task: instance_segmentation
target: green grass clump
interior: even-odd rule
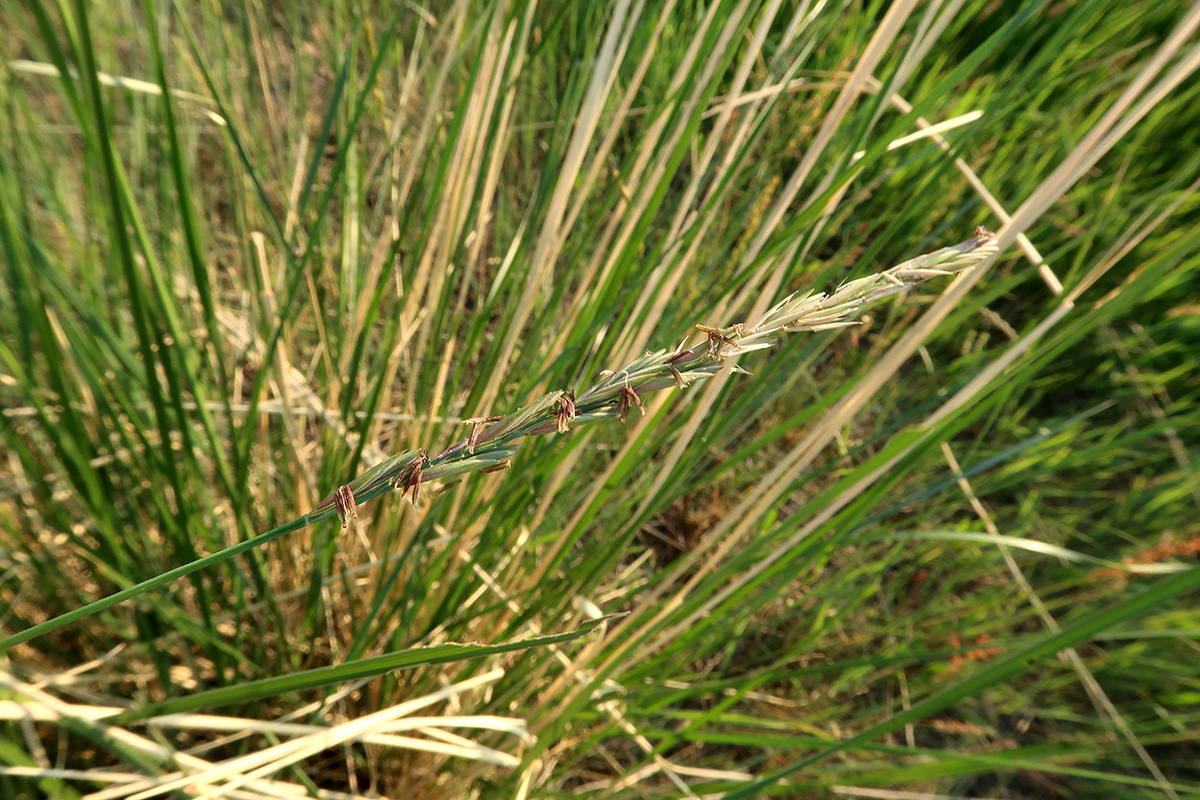
[[[0,476],[0,795],[149,797],[161,794],[484,797],[649,796],[1180,796],[1198,793],[1196,612],[1197,311],[1195,16],[1169,4],[1132,8],[1114,2],[827,5],[783,2],[368,5],[153,4],[107,8],[36,2],[0,7],[0,126]]]

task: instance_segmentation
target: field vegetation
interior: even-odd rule
[[[611,797],[1126,798],[1200,795],[1200,475],[1200,225],[1200,4],[1096,0],[444,2],[2,2],[0,6],[0,754],[0,797],[461,798]]]

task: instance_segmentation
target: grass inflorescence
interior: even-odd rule
[[[313,511],[335,508],[345,528],[348,518],[356,515],[356,498],[377,495],[383,486],[410,495],[414,508],[423,481],[442,480],[471,472],[490,472],[506,468],[516,452],[518,441],[525,437],[568,432],[571,427],[614,418],[624,423],[633,407],[645,414],[641,395],[674,386],[682,390],[696,380],[708,378],[727,366],[725,359],[771,347],[777,334],[830,330],[855,325],[864,308],[874,302],[906,290],[932,278],[948,276],[971,267],[997,252],[994,234],[980,228],[972,239],[910,260],[888,270],[845,283],[831,294],[816,292],[787,296],[753,323],[737,323],[725,329],[697,324],[707,340],[689,348],[686,339],[673,350],[647,352],[619,370],[604,370],[601,381],[581,391],[563,390],[552,392],[510,415],[466,419],[472,430],[467,437],[432,457],[425,452],[409,451],[392,456],[318,502]]]

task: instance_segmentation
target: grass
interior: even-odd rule
[[[1099,1],[818,6],[782,2],[374,5],[118,5],[33,3],[0,7],[1,46],[0,281],[0,598],[0,796],[549,796],[1168,797],[1197,795],[1196,542],[1196,304],[1195,9]],[[902,262],[969,238],[978,224],[997,232],[953,277]]]

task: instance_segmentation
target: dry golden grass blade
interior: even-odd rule
[[[774,1],[763,11],[750,44],[739,65],[726,103],[719,113],[678,207],[668,229],[667,244],[662,261],[648,276],[630,314],[631,318],[643,320],[637,328],[622,333],[614,349],[619,361],[628,361],[644,348],[661,322],[663,312],[674,300],[676,288],[689,270],[695,268],[694,259],[704,240],[705,233],[718,219],[716,214],[702,215],[693,223],[698,227],[687,250],[680,258],[675,258],[686,222],[696,216],[693,203],[703,184],[708,184],[708,192],[703,204],[717,203],[720,193],[731,192],[732,182],[708,181],[710,164],[720,146],[725,146],[725,159],[722,167],[726,169],[755,122],[757,114],[745,114],[736,135],[723,145],[726,131],[738,102],[740,93],[759,59],[765,38],[779,10],[780,3]],[[721,52],[741,31],[748,4],[742,4],[726,22],[714,53],[707,61],[705,77],[710,78],[715,65],[715,53]],[[695,113],[702,98],[694,94],[689,104],[689,116]],[[672,146],[682,131],[682,121],[671,141]],[[779,44],[779,51],[785,51],[789,42],[785,40]],[[661,180],[662,161],[654,176]]]
[[[975,193],[983,201],[996,217],[1002,227],[1011,221],[1011,216],[983,182],[978,175],[962,157],[954,154],[954,165],[966,179]],[[1016,241],[1018,246],[1031,263],[1038,266],[1039,274],[1054,295],[1061,294],[1063,286],[1048,264],[1044,263],[1042,257],[1034,245],[1024,233],[1019,233]],[[948,153],[952,152],[950,145],[928,120],[918,116],[916,123],[923,132],[927,132],[940,149]],[[900,94],[892,93],[887,100],[902,113],[906,114],[912,112],[912,105]],[[873,78],[871,87],[875,90],[882,90],[882,85]]]
[[[25,713],[24,705],[38,709],[37,713],[47,720],[65,720],[88,721],[102,731],[104,736],[125,748],[159,762],[174,761],[183,766],[198,770],[209,768],[211,764],[205,760],[174,750],[123,728],[104,724],[102,720],[94,719],[94,708],[81,707],[65,702],[30,684],[20,681],[8,673],[0,672],[0,684],[22,698],[23,702],[18,704],[17,713]],[[89,795],[89,800],[117,800],[154,782],[141,776],[141,780],[122,783]],[[296,796],[284,788],[285,783],[273,781],[256,781],[250,787],[265,797]]]
[[[1032,220],[1038,218],[1127,133],[1164,97],[1200,66],[1200,45],[1195,45],[1176,61],[1179,51],[1200,25],[1200,2],[1192,6],[1187,15],[1125,90],[1076,146],[1014,214],[1012,223],[1001,231],[1002,242],[1011,229],[1024,231]],[[1174,60],[1172,68],[1155,86],[1150,85],[1161,71]]]
[[[304,385],[297,372],[292,369],[288,353],[289,337],[285,331],[274,351],[273,368],[275,375],[275,386],[288,446],[296,472],[298,484],[297,491],[302,503],[318,495],[315,477],[310,467],[305,438],[305,427],[302,420],[298,420],[290,413],[293,406],[291,387],[293,383]],[[258,231],[251,233],[262,287],[258,304],[267,323],[273,326],[277,318],[276,297],[269,271],[265,237]],[[303,505],[299,510],[304,514],[311,510]]]
[[[603,253],[609,253],[598,279],[603,283],[615,265],[625,243],[632,236],[657,187],[664,178],[671,152],[686,132],[689,114],[684,114],[664,140],[663,133],[672,108],[662,109],[645,137],[634,169],[626,180],[636,188],[634,196],[618,205],[584,274],[581,291],[586,290],[597,273]],[[674,248],[669,248],[660,265],[645,280],[629,315],[637,319],[647,304],[654,306],[636,333],[621,331],[613,348],[617,362],[630,362],[645,345],[671,298],[673,288],[692,265],[703,238],[703,231],[715,221],[715,214],[700,219],[701,229],[664,284],[660,273],[673,256]],[[718,42],[706,62],[703,75],[710,80],[717,64],[716,55],[738,35],[749,4],[744,2],[730,12]],[[714,5],[676,70],[672,89],[679,89],[701,53],[698,44],[709,25],[716,21]],[[729,115],[711,131],[705,152],[684,192],[693,197],[706,177],[705,168],[722,137]],[[582,448],[577,448],[552,475],[551,489],[565,485],[582,455]],[[575,304],[566,311],[555,349],[560,349],[583,306]],[[561,540],[552,545],[549,555],[524,584],[534,586],[544,575],[545,564],[552,563],[566,540]],[[740,141],[756,120],[748,114],[725,157],[733,157]],[[705,80],[695,82],[686,104],[693,114],[702,97]],[[534,515],[535,522],[540,521],[549,509],[556,492],[547,490]],[[669,238],[678,236],[689,202],[681,202]],[[759,42],[744,56],[740,72],[748,73],[758,54]],[[622,100],[622,112],[627,112],[638,84],[636,80]],[[647,52],[639,64],[637,75],[642,76],[650,64],[652,51]],[[673,3],[666,6],[657,22],[659,31],[665,24]],[[582,505],[585,509],[606,481],[595,481],[592,497]],[[778,2],[766,10],[767,22],[773,20],[778,8]],[[604,147],[609,148],[619,129],[614,125]],[[593,181],[602,165],[598,158],[588,179]],[[739,105],[734,94],[727,99],[730,111]],[[627,441],[626,448],[639,438],[636,431]],[[604,246],[616,235],[616,242],[610,247]],[[654,400],[655,407],[666,400],[662,398]],[[573,530],[577,519],[564,529]],[[609,469],[622,460],[617,457]],[[745,81],[740,75],[735,84]],[[710,195],[719,190],[713,185]]]
[[[351,327],[347,341],[358,341],[363,336],[371,302],[386,267],[390,265],[393,246],[400,237],[400,219],[404,204],[401,199],[401,167],[407,162],[411,173],[413,159],[402,158],[400,143],[408,124],[420,73],[419,69],[425,62],[426,33],[431,23],[421,16],[421,22],[416,29],[398,99],[395,115],[391,118],[386,142],[376,157],[376,162],[368,168],[364,183],[368,185],[383,183],[390,197],[385,222],[379,227],[383,234],[377,237],[369,259],[367,271],[351,318],[348,322]],[[345,353],[339,363],[339,370],[347,369],[350,353]],[[378,427],[371,427],[369,438],[374,442],[378,437]],[[385,167],[390,170],[386,179],[378,177]],[[423,145],[419,136],[415,146],[418,153]],[[318,311],[314,290],[313,311]],[[420,135],[425,135],[427,131],[423,128]]]
[[[431,693],[356,719],[249,754],[218,763],[201,772],[173,777],[147,790],[131,796],[128,800],[146,800],[189,786],[210,787],[199,796],[212,800],[323,751],[368,735],[381,734],[391,722],[421,709],[494,682],[504,675],[503,669],[494,669],[486,673]],[[405,740],[406,746],[414,747],[418,744],[444,752],[451,748],[438,747],[433,743]],[[477,748],[475,757],[491,757],[490,748]],[[471,753],[455,748],[455,755],[471,757]]]
[[[554,191],[548,204],[530,262],[528,275],[508,329],[500,345],[496,369],[489,379],[480,401],[480,409],[488,409],[493,405],[508,371],[510,360],[537,298],[543,291],[563,242],[563,228],[569,199],[574,192],[586,152],[600,122],[602,110],[615,83],[620,64],[617,54],[630,9],[630,0],[618,0],[611,13],[607,32],[601,45],[582,107],[576,117],[572,136],[559,171]]]
[[[591,682],[591,676],[580,668],[580,664],[588,662],[598,653],[602,643],[598,637],[587,642],[574,657],[568,656],[559,646],[551,645],[549,649],[563,669],[561,673],[552,677],[549,673],[549,663],[545,664],[540,672],[527,676],[527,681],[535,685],[539,679],[551,680],[550,684],[539,693],[550,698],[560,697],[565,688],[573,684],[585,685]],[[629,721],[620,703],[610,699],[597,703],[598,708],[634,741],[635,745],[651,760],[655,774],[662,774],[685,796],[696,797],[682,777],[690,771],[672,762],[655,752],[653,744]],[[503,602],[509,613],[508,619],[523,613],[523,609],[501,585],[497,579],[474,560],[466,549],[460,546],[459,555],[481,579],[485,587]],[[584,618],[599,619],[604,615],[597,606],[584,598],[576,597],[576,608],[582,610]],[[522,627],[520,636],[540,636],[543,632],[537,621],[529,620]],[[468,602],[467,607],[478,597],[478,593]],[[515,561],[518,554],[514,553],[510,561]],[[613,690],[620,688],[613,684]]]
[[[411,201],[411,193],[422,171],[422,158],[411,156],[416,153],[426,158],[431,151],[431,143],[438,134],[446,100],[447,84],[457,61],[451,58],[441,58],[432,88],[423,101],[426,110],[415,143],[409,148],[402,148],[395,142],[390,147],[392,160],[397,165],[404,164],[398,190],[393,190],[395,208],[402,208]],[[402,330],[415,333],[427,310],[424,300],[434,263],[428,247],[417,257],[416,270],[410,270],[406,285],[397,285],[403,304],[400,316]],[[418,360],[410,357],[410,349],[407,342],[402,346],[399,342],[382,367],[382,391],[378,407],[393,408],[393,393],[398,385],[397,376],[401,368],[412,369]],[[461,44],[468,22],[469,3],[465,0],[458,0],[443,18],[439,19],[438,32],[444,32],[443,46],[445,52],[455,52]],[[424,410],[416,409],[410,396],[405,395],[403,408],[406,413],[417,414]],[[437,241],[438,232],[431,229],[428,242]],[[372,441],[378,437],[380,431],[377,426],[371,432]],[[349,359],[353,353],[346,352],[343,357]],[[434,58],[432,49],[426,58]],[[340,366],[347,370],[348,362]]]
[[[664,256],[663,264],[651,274],[637,297],[630,316],[635,319],[643,316],[642,309],[650,305],[638,329],[621,332],[614,349],[619,361],[630,361],[649,342],[673,296],[672,291],[689,269],[693,268],[706,231],[715,221],[716,215],[705,215],[698,220],[700,226],[686,252],[678,258],[670,274],[664,278],[660,273],[673,257],[673,245]],[[740,96],[740,89],[759,55],[757,38],[775,19],[779,4],[773,4],[765,10],[752,45],[740,64],[733,88],[713,110],[718,119],[685,192],[688,198],[694,197],[705,175],[705,170],[723,139],[733,111],[752,102],[757,105],[769,96],[758,93],[749,101]],[[647,175],[642,174],[649,162],[642,158],[630,180],[640,188],[631,211],[623,204],[606,230],[605,242],[623,217],[626,221],[601,274],[601,282],[613,267],[625,241],[631,236],[657,182],[663,179],[666,161],[661,157]],[[740,123],[724,145],[724,157],[718,171],[727,171],[752,130],[764,120],[758,107],[751,113],[742,114]],[[594,482],[592,493],[580,508],[586,509],[602,489],[615,466],[620,463],[638,440],[646,423],[643,419],[631,434],[617,457],[611,462],[603,478]],[[794,14],[776,51],[784,52],[810,19],[803,8]],[[728,43],[741,28],[747,5],[743,4],[732,11],[718,41]],[[551,546],[550,554],[526,581],[527,586],[533,586],[544,577],[545,564],[552,563],[562,545],[561,540]],[[694,47],[689,50],[677,70],[675,88],[692,67],[700,52]],[[682,203],[673,220],[669,239],[679,237],[691,201]],[[554,475],[555,486],[565,483],[580,455],[578,449]],[[732,185],[715,182],[709,186],[704,204],[718,202],[718,192],[728,193]],[[656,146],[661,140],[665,110],[659,116],[647,141]],[[665,153],[678,142],[684,123],[680,122],[660,149]],[[540,520],[548,510],[553,493],[549,491],[535,514],[535,519]],[[674,447],[677,459],[692,437],[687,430]],[[603,248],[598,248],[597,254],[588,265],[587,276],[593,275]],[[768,76],[788,71],[788,64],[773,63]],[[695,41],[715,19],[710,12]],[[667,399],[655,398],[649,418]],[[573,530],[580,520],[578,514],[564,529]],[[710,58],[705,74],[710,76],[714,65]],[[703,416],[694,415],[692,425],[698,425]],[[664,480],[670,470],[662,470],[659,480]],[[694,92],[689,102],[694,103],[700,98]],[[575,318],[568,315],[567,324],[572,324]],[[560,347],[566,329],[557,341]],[[705,396],[715,398],[716,394],[710,391]]]
[[[899,34],[903,24],[917,5],[916,0],[900,0],[891,5],[830,110],[825,116],[800,162],[786,183],[779,198],[767,215],[762,225],[752,241],[743,259],[743,263],[750,263],[758,256],[769,237],[788,211],[799,191],[825,153],[827,147],[853,105],[863,93],[876,68]]]
[[[642,145],[630,173],[620,176],[624,196],[601,231],[592,255],[580,270],[579,291],[581,295],[591,290],[598,279],[602,285],[615,264],[624,243],[632,233],[639,213],[630,210],[635,201],[634,192],[640,198],[639,205],[646,202],[644,193],[638,189],[647,185],[643,177],[653,153],[658,149],[673,102],[666,108],[660,109],[654,120],[643,132],[641,139]],[[600,148],[602,154],[609,154],[621,131],[621,123],[628,119],[642,83],[654,60],[658,39],[674,11],[676,0],[668,0],[660,12],[651,45],[642,55],[630,84],[623,95],[614,116],[604,118],[610,129]],[[574,328],[584,304],[576,303],[565,309],[560,324],[560,333],[553,347],[554,352],[561,350],[570,331]],[[595,158],[582,186],[590,190],[595,184],[606,165],[600,158]],[[574,207],[568,220],[572,227],[583,206],[582,201]],[[696,53],[690,50],[684,55],[683,64],[690,64]],[[710,13],[702,24],[705,30],[712,20]],[[622,237],[613,242],[619,232]]]
[[[838,97],[797,167],[753,236],[742,257],[742,263],[747,266],[758,256],[771,233],[782,219],[854,102],[872,81],[872,71],[891,45],[903,22],[915,6],[912,2],[894,4],[849,78],[842,86]],[[648,499],[654,496],[692,442],[694,435],[717,399],[728,376],[719,376],[704,389],[681,434],[675,441],[662,466],[658,479],[647,495]],[[767,262],[758,268],[731,305],[736,308],[753,299],[753,306],[748,316],[755,317],[764,311],[778,291],[783,272],[771,267],[789,263],[795,256],[798,242],[790,246],[781,258]],[[770,274],[765,286],[762,281]],[[718,316],[725,312],[718,308]],[[813,196],[821,194],[819,188]]]
[[[135,78],[104,73],[96,73],[100,84],[148,95],[158,96],[162,95],[162,88],[156,83]],[[61,77],[57,67],[51,64],[24,59],[13,59],[6,64],[9,70],[21,73],[49,77]],[[200,112],[218,126],[226,126],[226,120],[209,109],[214,105],[211,98],[184,90],[171,90],[169,96],[204,106]],[[78,75],[72,72],[72,77],[78,80]]]
[[[504,30],[507,3],[502,3],[492,13],[491,24],[484,39],[480,62],[473,79],[473,85],[465,111],[465,121],[461,128],[442,188],[435,226],[436,235],[431,236],[423,254],[421,272],[430,276],[424,290],[425,305],[440,305],[447,281],[453,276],[462,275],[462,269],[454,264],[456,249],[463,236],[476,186],[481,177],[480,163],[492,134],[493,109],[497,103],[505,80],[507,61],[515,32],[514,25]],[[419,333],[415,343],[415,352],[426,353],[431,346],[431,336],[442,333],[425,326]],[[431,428],[424,430],[415,428],[410,431],[410,446],[416,447],[418,442],[432,440],[435,431]],[[408,371],[408,381],[415,385],[420,381],[423,360],[416,359]],[[482,206],[491,208],[491,198],[483,198]],[[459,278],[465,292],[470,280]],[[414,288],[414,296],[422,290]]]

